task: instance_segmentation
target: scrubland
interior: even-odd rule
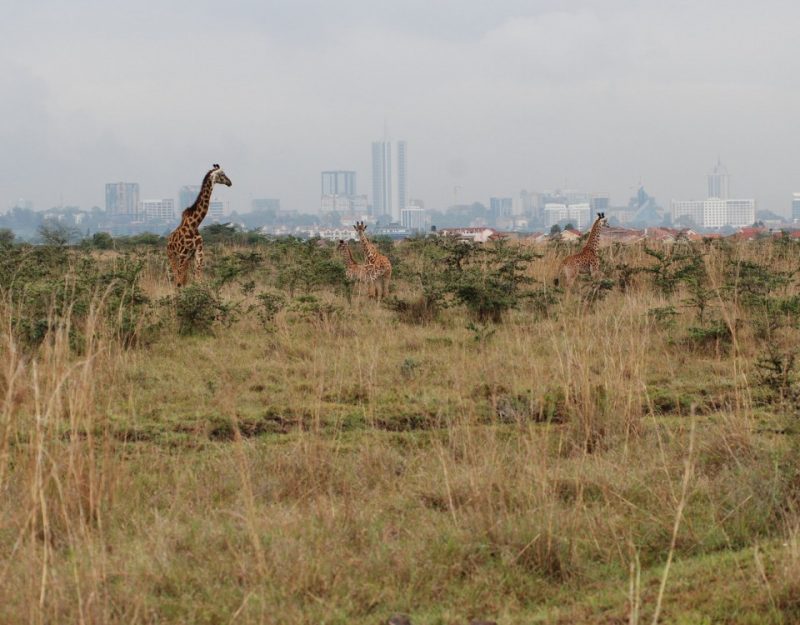
[[[564,292],[552,286],[559,260],[572,249],[556,244],[536,249],[512,242],[480,248],[441,241],[380,242],[395,265],[391,299],[374,303],[347,281],[331,244],[229,240],[207,243],[207,275],[176,295],[171,288],[163,249],[157,247],[5,246],[0,253],[0,623],[382,623],[394,612],[407,613],[415,624],[456,624],[483,617],[501,623],[794,623],[800,621],[800,427],[796,353],[800,337],[800,244],[789,240],[687,243],[649,249],[642,244],[602,249],[604,277]]]

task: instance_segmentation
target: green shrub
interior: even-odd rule
[[[525,287],[534,281],[524,273],[535,255],[519,246],[512,246],[503,241],[499,241],[494,244],[477,246],[467,243],[456,242],[449,250],[452,254],[446,260],[447,273],[446,290],[451,293],[456,301],[464,305],[478,322],[491,321],[497,323],[501,321],[504,314],[509,310],[518,307],[526,292]]]
[[[286,305],[285,298],[279,294],[267,292],[262,292],[257,296],[258,304],[256,311],[257,316],[265,328],[269,328],[273,325],[275,317]]]
[[[175,296],[175,302],[179,333],[183,335],[200,334],[210,334],[216,322],[226,323],[232,319],[232,309],[230,305],[225,303],[207,286],[197,283],[193,283],[181,289]]]

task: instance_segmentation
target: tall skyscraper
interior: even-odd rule
[[[400,222],[403,209],[407,208],[409,204],[407,182],[407,143],[403,141],[397,141],[397,164],[396,179],[394,178],[395,172],[392,167],[392,144],[386,136],[380,141],[373,142],[372,151],[373,216],[380,220],[385,221]],[[396,181],[397,187],[397,196],[393,196],[393,185]]]
[[[139,210],[139,183],[131,183],[119,182],[117,183],[106,183],[105,188],[106,199],[105,202],[108,215],[113,217],[124,216],[131,218],[137,218]]]
[[[402,211],[408,206],[407,197],[406,157],[407,153],[407,146],[406,141],[398,141],[397,146],[397,150],[398,194],[398,214],[402,214]]]
[[[373,203],[373,216],[382,221],[389,221],[393,220],[392,201],[392,178],[391,155],[391,143],[388,139],[372,142],[372,173]]]
[[[727,169],[721,163],[718,158],[718,162],[711,173],[707,175],[708,181],[708,198],[713,198],[728,199],[729,195],[729,177]]]
[[[800,220],[800,192],[793,193],[793,195],[791,216],[793,220]]]
[[[357,194],[356,187],[356,171],[323,171],[321,174],[321,191],[322,195],[330,195],[353,196]]]

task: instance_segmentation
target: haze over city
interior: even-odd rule
[[[516,195],[523,189],[580,188],[607,192],[621,204],[643,183],[665,206],[673,198],[705,198],[705,175],[719,156],[731,174],[731,195],[756,198],[759,208],[788,215],[793,190],[800,191],[800,86],[799,4],[787,1],[745,6],[719,1],[698,3],[462,1],[375,3],[362,1],[322,2],[171,2],[164,5],[125,1],[104,3],[45,1],[7,6],[0,51],[4,72],[0,116],[0,212],[24,197],[40,210],[58,205],[103,206],[104,183],[120,180],[138,181],[147,197],[173,197],[181,185],[196,184],[213,161],[221,163],[235,183],[224,195],[236,209],[245,211],[254,197],[276,197],[287,210],[318,211],[320,170],[343,169],[358,171],[360,192],[370,193],[370,143],[383,136],[385,123],[391,138],[409,142],[408,192],[431,209],[452,205],[456,186],[461,202]]]

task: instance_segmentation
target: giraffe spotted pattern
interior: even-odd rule
[[[600,230],[609,226],[604,213],[597,213],[597,218],[593,224],[585,245],[579,252],[565,258],[561,264],[559,274],[555,281],[556,285],[563,284],[568,287],[573,283],[578,274],[589,273],[593,278],[600,272],[600,262],[597,252],[599,241]]]
[[[366,224],[362,221],[355,223],[354,227],[361,243],[365,254],[365,266],[366,281],[369,287],[369,295],[379,299],[388,294],[389,287],[392,271],[392,266],[390,261],[385,255],[381,254],[375,245],[370,241],[366,235]]]
[[[208,211],[212,191],[214,184],[223,184],[229,187],[233,184],[218,164],[214,164],[204,177],[198,197],[192,205],[183,210],[180,225],[169,235],[167,243],[167,254],[176,286],[180,288],[186,284],[189,265],[193,257],[195,262],[195,277],[201,277],[204,263],[203,241],[199,231],[199,226]]]

